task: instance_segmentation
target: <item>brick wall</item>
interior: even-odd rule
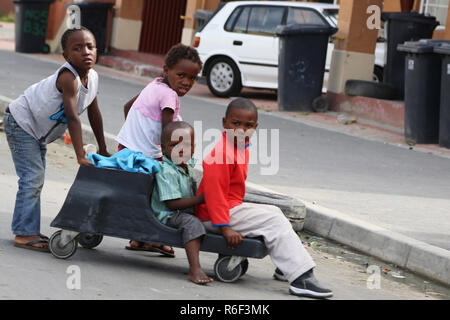
[[[0,0],[0,14],[7,15],[12,12],[14,11],[14,5],[13,0]]]

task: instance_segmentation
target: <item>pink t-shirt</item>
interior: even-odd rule
[[[145,116],[160,122],[162,121],[162,109],[169,108],[174,110],[173,121],[177,120],[180,107],[180,102],[177,93],[166,84],[162,82],[163,78],[158,77],[144,88],[136,100],[133,105],[137,109]]]
[[[174,110],[173,121],[181,120],[179,114],[180,104],[178,94],[166,84],[161,82],[162,78],[157,78],[146,86],[140,94],[130,109],[125,122],[116,138],[119,143],[132,151],[141,152],[147,157],[152,158],[158,158],[162,157],[162,153],[160,143],[160,139],[162,127],[162,109],[169,108]]]

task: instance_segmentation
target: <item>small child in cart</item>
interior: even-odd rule
[[[160,170],[156,175],[156,183],[152,194],[151,205],[158,219],[163,223],[174,228],[181,229],[183,242],[186,252],[189,264],[189,272],[188,279],[195,283],[204,285],[214,280],[207,276],[201,268],[199,260],[199,251],[202,237],[206,234],[204,226],[194,214],[194,207],[199,204],[204,203],[204,199],[203,195],[196,195],[197,191],[197,187],[193,170],[194,164],[192,157],[194,150],[194,130],[191,125],[183,121],[169,122],[164,128],[161,135],[161,145],[163,153],[163,160],[160,164]]]

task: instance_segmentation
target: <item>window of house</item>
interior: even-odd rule
[[[287,24],[311,24],[324,25],[328,25],[317,12],[311,10],[299,8],[295,8],[289,7],[286,23]]]

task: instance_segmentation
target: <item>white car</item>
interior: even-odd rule
[[[227,3],[215,12],[206,24],[195,34],[194,43],[204,64],[202,74],[206,79],[209,88],[214,95],[221,97],[238,96],[243,86],[248,87],[270,89],[277,89],[279,39],[275,34],[275,30],[278,25],[293,24],[315,24],[336,27],[339,6],[330,4],[294,2],[288,1],[235,1]],[[384,61],[384,44],[378,42],[375,56],[374,81],[382,81]],[[330,40],[328,47],[325,71],[329,70],[334,43]],[[326,71],[325,83],[328,75]]]

